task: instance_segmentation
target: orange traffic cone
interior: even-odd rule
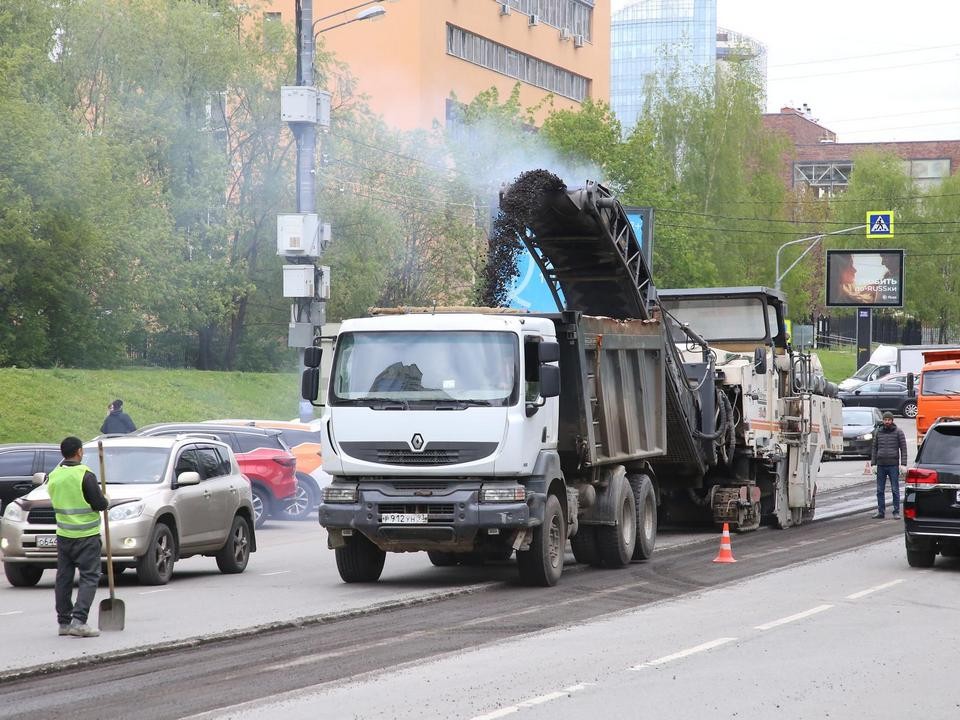
[[[736,562],[732,552],[731,542],[728,523],[724,523],[722,533],[719,553],[713,561],[715,563],[732,563]]]

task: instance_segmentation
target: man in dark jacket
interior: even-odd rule
[[[115,399],[108,407],[108,414],[100,428],[100,432],[104,434],[124,434],[134,432],[136,428],[130,416],[123,411],[123,401],[120,399]]]
[[[886,411],[883,415],[883,422],[874,433],[872,448],[871,465],[876,467],[878,509],[873,519],[883,519],[885,515],[885,491],[886,479],[889,478],[892,492],[893,518],[900,519],[900,501],[899,478],[902,467],[904,472],[907,464],[907,448],[905,436],[902,430],[895,425],[892,413]]]

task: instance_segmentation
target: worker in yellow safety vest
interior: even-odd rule
[[[83,462],[82,440],[71,435],[61,442],[60,448],[64,461],[48,474],[48,491],[56,517],[58,565],[55,586],[56,608],[59,626],[59,636],[94,637],[100,633],[86,623],[94,598],[101,573],[102,544],[100,534],[100,511],[105,511],[109,504],[107,498],[102,494],[95,475]],[[79,579],[76,603],[72,598],[74,576],[79,570]]]

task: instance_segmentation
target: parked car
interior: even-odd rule
[[[116,570],[134,566],[140,584],[165,585],[171,578],[176,560],[195,555],[214,556],[221,573],[243,573],[251,552],[256,549],[251,490],[229,446],[212,439],[123,436],[103,439],[113,561]],[[0,530],[5,576],[14,587],[35,586],[45,570],[57,568],[56,517],[44,483],[7,505]],[[99,477],[100,471],[97,443],[87,443],[84,447],[85,464]],[[37,473],[36,482],[44,481],[43,474]]]
[[[844,407],[842,411],[843,423],[843,456],[856,456],[869,458],[872,454],[872,445],[875,431],[878,425],[882,424],[882,412],[876,407]]]
[[[937,553],[949,557],[960,557],[960,420],[940,420],[930,427],[918,451],[916,465],[908,470],[905,483],[903,509],[905,541],[908,564],[913,567],[932,567]]]
[[[882,411],[888,411],[910,418],[917,417],[917,401],[916,390],[908,391],[906,383],[884,381],[867,382],[852,390],[838,392],[838,397],[846,407],[875,407]]]
[[[308,423],[291,421],[234,419],[209,421],[209,423],[265,428],[279,430],[285,442],[289,446],[295,457],[298,483],[297,493],[281,510],[282,515],[289,519],[304,519],[314,517],[314,513],[320,502],[322,488],[330,483],[331,476],[323,470],[322,463],[320,426],[319,421]]]
[[[229,445],[235,454],[242,473],[249,479],[252,489],[256,529],[262,527],[268,517],[279,515],[283,507],[295,497],[297,491],[296,460],[279,431],[250,427],[240,427],[199,423],[163,423],[146,426],[136,431],[135,435],[150,436],[173,436],[185,434],[196,434],[215,438]]]
[[[28,493],[34,488],[33,475],[38,472],[46,473],[53,469],[63,459],[58,445],[38,443],[0,444],[0,516],[11,501]]]

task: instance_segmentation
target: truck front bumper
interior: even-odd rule
[[[480,485],[455,486],[439,491],[433,490],[429,496],[416,495],[408,491],[399,494],[395,487],[361,486],[359,490],[359,503],[320,503],[319,508],[319,522],[330,534],[330,544],[335,547],[341,543],[345,530],[361,533],[383,549],[393,551],[448,550],[470,550],[474,545],[478,534],[484,532],[495,535],[498,530],[510,531],[537,526],[542,522],[545,493],[527,491],[525,502],[479,502]]]

